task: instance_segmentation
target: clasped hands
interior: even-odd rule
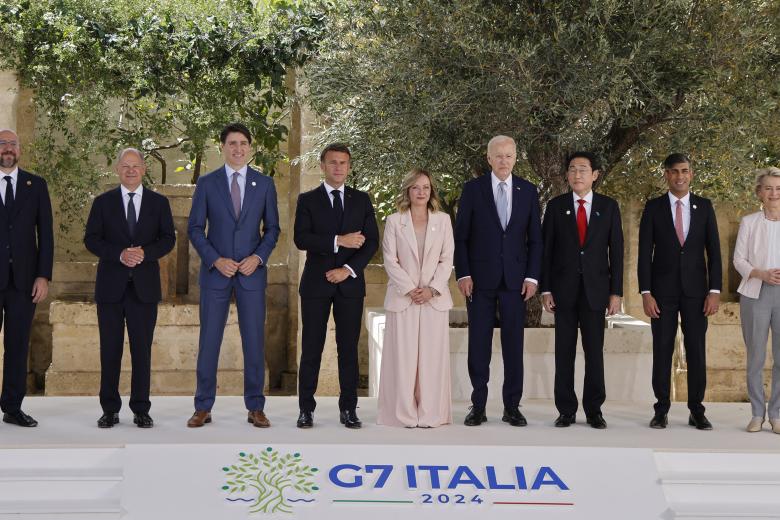
[[[762,281],[770,285],[780,285],[780,269],[776,268],[762,271],[759,277]]]
[[[120,255],[120,262],[129,267],[135,267],[143,261],[145,256],[144,251],[142,247],[129,247],[124,249]]]
[[[261,259],[257,256],[253,254],[246,257],[239,262],[229,258],[221,257],[214,262],[214,267],[224,276],[229,278],[234,276],[237,272],[245,276],[251,276],[261,264]]]
[[[422,288],[417,288],[410,291],[405,294],[411,298],[414,304],[421,305],[426,303],[432,299],[434,295],[433,290],[429,287]]]

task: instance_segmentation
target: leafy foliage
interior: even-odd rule
[[[257,497],[255,501],[250,507],[250,512],[262,512],[266,513],[279,512],[292,512],[292,508],[284,496],[284,490],[291,487],[301,493],[310,494],[319,489],[311,479],[318,472],[318,468],[307,465],[303,465],[300,453],[281,455],[278,451],[268,447],[258,455],[243,452],[239,453],[239,460],[237,464],[222,468],[226,479],[226,484],[221,488],[229,493],[244,492],[249,488],[257,491]]]
[[[493,134],[512,134],[523,154],[517,172],[538,183],[543,200],[564,191],[563,163],[568,152],[582,148],[596,151],[603,161],[604,189],[625,198],[646,197],[657,191],[660,159],[672,151],[689,151],[697,169],[697,190],[720,198],[737,199],[744,195],[752,167],[777,159],[777,134],[780,94],[776,79],[780,70],[780,2],[776,0],[550,0],[355,0],[347,4],[339,17],[331,17],[318,57],[306,69],[311,104],[325,122],[320,141],[345,140],[353,146],[356,181],[376,195],[380,212],[389,213],[401,176],[416,164],[435,172],[444,193],[445,206],[452,214],[464,180],[485,171],[486,143]]]

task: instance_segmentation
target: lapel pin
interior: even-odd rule
[[[256,182],[254,181],[252,181],[251,185],[254,186],[256,186]]]
[[[32,182],[29,180],[25,183],[29,186],[31,186]]]
[[[693,209],[697,209],[697,206],[695,204],[691,207],[693,207]]]
[[[596,216],[600,216],[600,212],[597,211],[596,214]]]
[[[568,209],[566,212],[566,215],[570,215],[571,213],[570,209],[569,211]]]

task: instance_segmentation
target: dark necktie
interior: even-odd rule
[[[577,213],[577,225],[580,245],[583,246],[585,242],[587,230],[587,216],[585,206],[586,201],[583,199],[578,199],[579,207]]]
[[[6,210],[10,213],[13,206],[14,200],[12,182],[12,177],[9,175],[3,177],[6,182],[5,195],[5,199],[4,199]]]
[[[343,222],[343,218],[344,212],[343,204],[341,198],[341,192],[338,190],[334,190],[331,192],[333,195],[333,207],[338,227],[340,231]]]
[[[136,209],[133,200],[135,193],[128,193],[129,198],[130,197],[127,208],[127,219],[128,229],[132,240],[134,233],[137,222],[137,218]]]

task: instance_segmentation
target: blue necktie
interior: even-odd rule
[[[502,181],[498,186],[498,193],[496,199],[496,203],[498,214],[502,228],[505,230],[507,226],[507,206],[506,183]]]

